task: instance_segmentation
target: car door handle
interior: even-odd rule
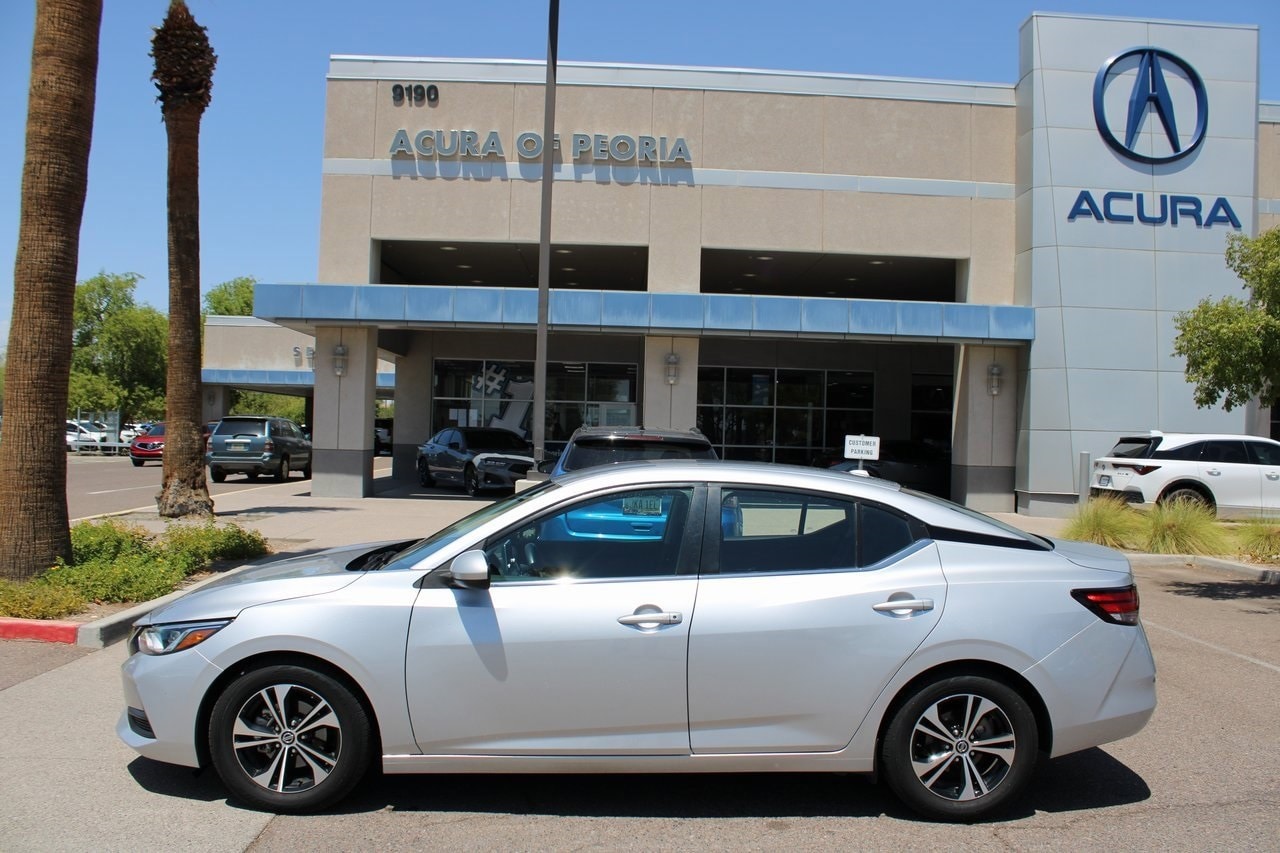
[[[1221,469],[1211,468],[1206,470],[1206,474],[1213,476],[1217,476],[1221,475]]]
[[[1276,480],[1280,479],[1280,473],[1272,472],[1267,472],[1266,475],[1267,479],[1272,480]]]
[[[932,599],[902,599],[900,600],[891,600],[879,603],[873,605],[873,610],[880,612],[888,612],[895,613],[899,611],[928,611],[933,609],[934,603]]]
[[[618,617],[618,622],[624,625],[669,624],[678,624],[682,622],[682,612],[643,612]]]

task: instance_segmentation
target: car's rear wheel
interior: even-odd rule
[[[473,465],[469,465],[464,469],[463,483],[466,494],[473,497],[478,496],[480,490],[480,486],[477,473]]]
[[[210,468],[210,478],[216,483],[221,483],[225,481],[227,476],[226,472],[219,468]]]
[[[897,710],[881,742],[880,759],[888,785],[910,808],[929,817],[947,820],[976,820],[1000,809],[1022,794],[1031,778],[1039,756],[1037,721],[1029,705],[1018,692],[998,681],[986,677],[962,676],[942,679],[922,687]]]
[[[247,672],[231,683],[218,698],[211,713],[209,735],[210,756],[215,769],[234,797],[256,808],[283,813],[308,812],[326,807],[349,793],[365,774],[371,759],[373,741],[370,722],[364,708],[347,686],[326,674],[299,666],[277,665]]]
[[[434,479],[430,472],[429,465],[425,459],[419,459],[417,463],[418,472],[420,485],[424,487],[429,487],[434,486]]]
[[[1202,506],[1209,509],[1213,509],[1213,503],[1202,493],[1194,488],[1186,487],[1173,489],[1161,499],[1160,503],[1172,504],[1181,501]]]
[[[276,482],[283,482],[289,479],[290,473],[290,469],[289,458],[287,457],[282,457],[279,468],[275,475]]]

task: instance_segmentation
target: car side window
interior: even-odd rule
[[[1152,458],[1186,461],[1200,461],[1206,442],[1193,442],[1179,447],[1167,450],[1158,450],[1151,454]]]
[[[721,574],[752,572],[793,572],[855,567],[856,563],[856,502],[824,495],[785,491],[725,488],[721,491],[719,569]]]
[[[1249,460],[1243,441],[1208,441],[1200,461],[1205,462],[1249,464]]]
[[[680,557],[693,496],[692,487],[631,490],[593,497],[496,536],[485,544],[493,583],[541,579],[580,580],[662,577],[680,575],[682,566],[694,568],[693,556]]]
[[[1280,466],[1280,446],[1258,441],[1245,442],[1255,465]]]
[[[917,540],[912,525],[908,518],[890,509],[869,503],[863,503],[860,508],[860,518],[859,565],[863,567],[874,566],[912,545]]]

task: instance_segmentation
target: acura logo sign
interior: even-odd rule
[[[1167,51],[1148,46],[1130,49],[1107,60],[1098,71],[1094,84],[1093,105],[1096,126],[1104,141],[1123,157],[1145,164],[1171,163],[1188,156],[1203,142],[1207,127],[1208,105],[1205,87],[1199,75],[1186,61]],[[1126,77],[1137,69],[1122,127],[1123,139],[1118,135],[1107,115],[1105,95],[1110,85],[1122,75]],[[1194,129],[1187,136],[1187,127],[1190,123],[1189,97],[1175,98],[1170,89],[1171,80],[1180,94],[1194,97]],[[1143,150],[1141,135],[1144,129],[1151,129],[1153,137],[1150,153]],[[1177,115],[1175,100],[1186,114]],[[1120,118],[1119,111],[1113,108],[1113,118]],[[1166,155],[1153,153],[1167,149]]]

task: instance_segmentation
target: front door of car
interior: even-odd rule
[[[450,449],[450,443],[460,444],[462,435],[456,430],[447,430],[441,433],[436,443],[432,445],[428,460],[433,475],[436,479],[451,482],[459,479],[459,471],[454,463],[453,455]]]
[[[778,490],[722,489],[719,513],[708,513],[719,541],[707,550],[715,572],[702,576],[689,652],[690,741],[694,754],[834,751],[844,747],[886,684],[939,621],[947,590],[937,551],[917,523],[886,507],[826,496]]]
[[[425,754],[579,755],[610,754],[686,755],[689,749],[685,680],[689,624],[698,583],[696,569],[698,533],[686,524],[695,492],[690,488],[632,490],[583,500],[502,533],[483,544],[492,575],[489,589],[455,589],[427,577],[415,605],[409,632],[406,665],[407,696],[416,742]]]

